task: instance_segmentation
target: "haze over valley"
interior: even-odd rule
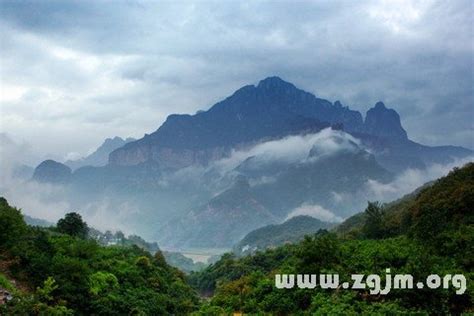
[[[106,140],[97,150],[87,157],[64,161],[45,160],[30,170],[24,166],[12,166],[7,185],[2,187],[2,194],[15,204],[25,208],[28,215],[54,221],[69,210],[78,210],[94,227],[134,233],[159,243],[162,248],[182,251],[196,249],[230,249],[250,231],[269,224],[278,224],[294,216],[307,215],[328,223],[337,223],[364,208],[367,201],[376,200],[388,202],[444,174],[449,170],[472,159],[472,150],[457,146],[427,146],[411,141],[398,113],[379,101],[364,115],[342,104],[319,98],[278,77],[268,77],[257,84],[244,86],[206,111],[191,115],[170,115],[159,129],[137,140],[115,137]],[[53,211],[44,214],[46,208]]]

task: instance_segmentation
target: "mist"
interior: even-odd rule
[[[264,142],[243,150],[234,150],[229,158],[225,158],[215,162],[212,167],[217,169],[223,172],[227,172],[235,168],[249,157],[253,157],[261,164],[278,161],[288,163],[293,163],[302,162],[308,159],[311,149],[316,149],[319,154],[329,156],[343,150],[354,150],[355,147],[360,146],[360,141],[352,136],[342,131],[334,130],[330,128],[326,128],[319,132],[313,134],[289,136],[281,139]]]
[[[319,159],[326,158],[341,152],[353,152],[366,150],[358,139],[342,131],[325,129],[318,133],[286,137],[282,139],[263,142],[240,150],[234,150],[229,157],[212,162],[207,166],[193,166],[173,172],[163,173],[158,180],[157,187],[162,197],[155,207],[142,208],[136,202],[137,197],[127,199],[110,190],[83,203],[72,203],[65,186],[35,182],[17,177],[13,171],[26,160],[14,159],[30,149],[26,143],[16,143],[7,135],[1,135],[0,152],[1,162],[0,195],[5,197],[11,205],[21,208],[23,213],[33,217],[55,222],[66,213],[72,211],[80,213],[89,225],[100,230],[122,231],[127,234],[137,234],[150,239],[159,234],[158,228],[165,223],[167,218],[184,216],[190,205],[196,207],[229,188],[239,173],[237,168],[251,159],[250,168],[263,169],[272,164],[281,165],[305,163]],[[323,206],[317,201],[309,200],[292,209],[287,210],[287,214],[282,221],[298,215],[308,215],[327,222],[341,222],[345,217],[364,210],[368,201],[390,202],[407,194],[424,184],[445,175],[453,168],[474,160],[474,156],[444,164],[433,164],[424,169],[408,169],[394,177],[392,181],[385,184],[369,178],[357,192],[333,191],[326,197],[332,206]],[[275,182],[278,174],[257,174],[248,179],[250,186],[255,187]],[[173,207],[177,202],[181,202],[179,207]]]
[[[311,205],[312,204],[303,203],[302,205],[292,210],[288,215],[285,220],[285,221],[293,217],[298,216],[304,215],[313,217],[320,220],[324,222],[338,223],[343,221],[343,218],[334,214],[332,211],[326,209],[319,205],[315,204]]]
[[[366,188],[365,188],[367,197],[372,201],[376,200],[384,202],[389,202],[397,199],[413,191],[423,185],[434,180],[447,175],[454,167],[461,167],[470,162],[474,161],[474,155],[463,159],[457,159],[452,162],[445,164],[434,164],[428,165],[426,169],[408,169],[396,176],[395,180],[389,183],[385,184],[380,183],[374,180],[368,180]]]

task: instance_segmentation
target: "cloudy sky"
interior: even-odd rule
[[[340,100],[346,105],[363,112],[380,100],[401,113],[403,123],[412,139],[430,145],[452,144],[474,148],[474,97],[473,22],[474,10],[472,1],[353,1],[113,1],[0,1],[0,100],[1,104],[0,129],[2,136],[28,147],[32,155],[64,159],[86,154],[99,145],[104,138],[113,136],[140,137],[157,129],[169,113],[191,113],[209,107],[243,85],[255,83],[268,76],[277,75],[299,87],[331,101]]]

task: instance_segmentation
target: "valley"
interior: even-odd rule
[[[194,115],[170,115],[164,124],[154,132],[138,140],[115,138],[107,140],[92,156],[80,160],[82,164],[92,164],[72,169],[60,162],[48,160],[37,166],[30,182],[50,185],[52,191],[39,197],[47,203],[64,204],[70,209],[79,209],[87,219],[102,216],[115,218],[113,230],[126,224],[127,229],[170,249],[216,248],[229,249],[249,232],[269,224],[279,224],[295,214],[312,216],[324,221],[338,222],[363,208],[367,200],[388,201],[436,177],[430,174],[430,168],[442,165],[446,170],[469,160],[473,151],[462,147],[448,146],[429,147],[411,141],[403,127],[398,113],[379,102],[364,116],[337,101],[333,103],[300,89],[278,77],[268,77],[257,84],[245,86],[209,109]],[[413,172],[423,174],[422,178],[408,188],[393,189],[400,179]],[[108,162],[103,162],[108,150]]]

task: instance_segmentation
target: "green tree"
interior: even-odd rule
[[[379,239],[383,237],[385,232],[384,228],[383,209],[382,205],[378,202],[368,202],[367,208],[365,209],[366,221],[363,227],[363,232],[365,237],[373,239]]]
[[[20,210],[9,206],[7,201],[2,197],[0,200],[0,247],[5,246],[10,246],[17,242],[20,237],[27,231],[27,226],[24,221],[23,217]]]
[[[89,279],[90,289],[90,293],[95,294],[93,295],[98,295],[104,292],[110,291],[119,287],[117,276],[111,273],[99,271],[91,275]]]
[[[88,231],[88,227],[86,223],[82,219],[81,215],[75,212],[71,212],[66,214],[64,218],[59,220],[57,224],[57,228],[59,232],[67,234],[71,236],[78,237],[83,239],[87,237]]]
[[[74,315],[74,311],[65,306],[65,302],[56,298],[54,294],[58,287],[55,281],[52,277],[48,277],[43,283],[43,287],[37,287],[36,292],[31,295],[19,293],[16,293],[14,300],[3,310],[0,307],[0,314],[5,311],[5,315],[37,315],[41,316],[45,315],[52,316],[70,316]]]

